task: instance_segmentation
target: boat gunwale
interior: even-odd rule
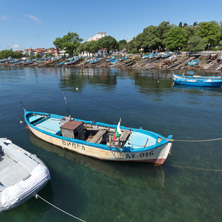
[[[161,138],[160,142],[150,146],[137,148],[125,147],[121,148],[117,148],[112,146],[110,147],[107,145],[88,142],[84,140],[74,139],[67,137],[65,137],[48,132],[37,127],[29,122],[27,118],[29,114],[33,114],[44,115],[51,117],[51,116],[64,117],[60,115],[41,112],[31,111],[26,111],[25,109],[25,113],[24,115],[26,123],[31,127],[40,132],[58,139],[78,144],[89,146],[98,149],[106,150],[110,151],[127,152],[136,153],[148,151],[160,148],[161,146],[166,145],[171,142],[164,137],[157,133],[150,131],[141,129],[131,128],[126,127],[122,126],[119,128],[127,130],[131,129],[130,130],[133,132],[138,132],[155,138],[156,136],[156,139]],[[82,121],[93,125],[106,126],[106,127],[115,128],[117,127],[117,125],[113,125],[100,122],[93,123],[92,121],[88,121],[74,118],[74,120],[78,121]],[[172,135],[168,135],[168,139],[172,139]]]

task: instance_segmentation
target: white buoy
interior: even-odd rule
[[[24,123],[22,122],[24,121],[20,121],[20,124]]]
[[[78,87],[76,87],[76,91],[78,91]]]

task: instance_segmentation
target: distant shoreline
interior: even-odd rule
[[[57,65],[63,61],[61,58],[59,61],[44,61],[41,63],[37,63],[33,62],[25,64],[12,64],[8,63],[4,64],[0,64],[1,66],[20,67],[61,67],[84,68],[98,68],[109,67],[126,69],[135,69],[148,70],[152,69],[161,70],[183,70],[187,69],[194,70],[210,70],[219,72],[222,71],[222,62],[221,57],[215,56],[217,55],[212,56],[206,55],[197,56],[179,55],[175,59],[171,60],[168,58],[148,58],[144,59],[139,55],[129,55],[129,58],[123,61],[117,61],[113,64],[110,62],[106,62],[107,58],[102,58],[97,62],[93,64],[90,63],[89,58],[82,58],[78,59],[75,63],[68,65],[63,64]],[[193,66],[188,66],[188,62],[195,59],[200,60],[199,63]],[[119,56],[116,56],[115,59],[119,59]]]

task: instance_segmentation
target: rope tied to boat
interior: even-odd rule
[[[222,140],[222,138],[209,139],[201,140],[185,140],[171,139],[166,138],[162,137],[159,137],[170,142],[209,142]]]
[[[85,222],[86,222],[86,221],[79,218],[69,213],[54,205],[43,198],[37,194],[35,196],[36,199],[40,198],[42,200],[46,203],[50,205],[60,211],[71,217],[72,217],[80,221]]]

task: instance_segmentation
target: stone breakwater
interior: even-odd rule
[[[67,65],[63,64],[57,65],[64,60],[54,61],[50,61],[38,63],[34,62],[29,64],[12,64],[6,63],[0,65],[7,66],[23,66],[54,67],[65,67],[82,68],[99,67],[97,68],[106,67],[111,67],[133,69],[154,69],[173,70],[194,69],[209,70],[222,71],[222,61],[220,57],[214,56],[198,56],[199,63],[193,66],[188,66],[188,62],[198,58],[196,56],[178,55],[176,59],[172,60],[168,58],[148,58],[144,59],[138,55],[130,55],[129,58],[123,61],[118,61],[113,64],[110,62],[106,62],[107,58],[100,59],[97,63],[91,64],[88,58],[81,58],[77,60],[74,64]],[[118,56],[115,57],[118,59]]]

